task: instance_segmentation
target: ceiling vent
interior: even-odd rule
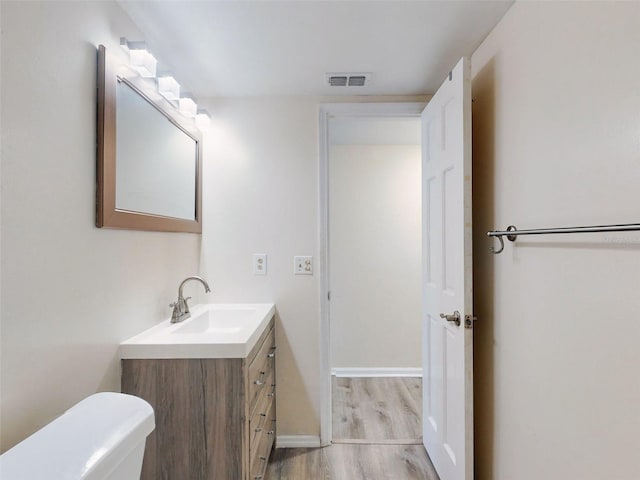
[[[347,76],[330,76],[328,77],[329,85],[332,86],[347,86],[348,78]]]
[[[336,87],[361,87],[370,86],[372,74],[370,73],[326,73],[326,80],[329,86]]]

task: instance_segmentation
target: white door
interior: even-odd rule
[[[473,480],[473,345],[471,192],[471,102],[469,61],[463,58],[452,71],[422,113],[423,157],[423,382],[423,442],[441,480]]]

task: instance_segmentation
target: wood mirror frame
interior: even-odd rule
[[[198,131],[180,120],[177,115],[162,107],[152,100],[132,81],[126,81],[141,96],[196,142],[195,195],[195,220],[184,219],[158,215],[151,213],[129,211],[116,208],[116,91],[118,79],[118,68],[115,61],[108,56],[104,45],[99,45],[98,50],[97,91],[97,160],[96,227],[103,228],[155,231],[201,233],[202,229],[202,140]]]

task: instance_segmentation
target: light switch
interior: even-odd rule
[[[313,275],[313,256],[294,256],[294,275]]]
[[[254,275],[267,275],[267,254],[253,254],[253,271]]]

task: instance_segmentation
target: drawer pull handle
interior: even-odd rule
[[[263,461],[266,461],[267,459],[267,457],[263,456],[259,456],[259,459]]]
[[[269,397],[274,397],[275,393],[276,392],[272,392],[266,395]]]
[[[275,356],[275,352],[267,354],[267,358],[274,358]]]
[[[273,430],[271,430],[266,433],[269,435],[274,435],[275,431]]]
[[[271,387],[276,387],[276,385],[277,384],[273,383],[272,382]]]
[[[261,480],[263,479],[263,475],[258,475],[254,477],[254,480]]]
[[[258,433],[262,432],[263,428],[259,427],[255,429],[255,432]]]
[[[259,415],[262,417],[266,417],[266,413],[260,413]]]
[[[260,372],[259,373],[259,379],[254,381],[254,384],[257,385],[264,385],[265,383],[264,381],[260,380],[266,373],[267,372],[262,371]]]

